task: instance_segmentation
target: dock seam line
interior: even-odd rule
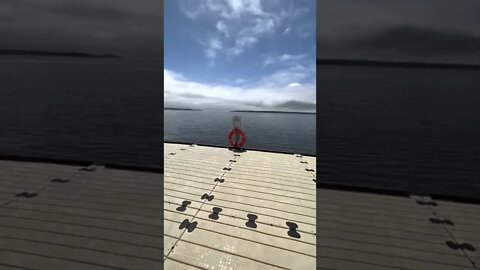
[[[444,229],[454,242],[458,244],[459,242],[452,231],[447,227],[448,226],[444,224],[442,225]],[[479,269],[476,264],[475,262],[470,256],[463,248],[462,251],[463,254],[472,265],[474,269]],[[433,215],[438,218],[440,218],[440,217],[432,206],[428,205],[426,206],[431,210]]]
[[[186,227],[181,234],[172,246],[172,247],[167,254],[164,261],[168,259],[170,255],[174,248],[178,243],[183,236],[187,229]],[[192,218],[190,223],[193,222],[200,211],[200,209],[204,206],[206,199],[208,198],[204,199],[201,205],[198,209],[194,216]],[[216,182],[212,189],[210,191],[208,195],[210,196],[212,194],[219,182]],[[220,177],[221,179],[226,174],[227,170],[224,170]],[[233,163],[234,162],[229,162],[228,167],[229,169]],[[234,154],[233,159],[229,159],[232,160],[236,160],[236,156]]]
[[[15,197],[3,203],[0,207],[7,207],[13,203],[14,203],[17,201],[19,201],[23,199],[19,197]],[[44,184],[39,186],[40,187],[31,190],[39,192],[45,190],[46,187],[52,183],[48,182]],[[67,179],[73,179],[82,171],[76,171],[72,173],[71,173],[69,178]],[[29,170],[27,171],[29,172],[33,172],[34,169],[33,168]]]

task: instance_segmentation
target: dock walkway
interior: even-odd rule
[[[220,269],[224,270],[239,269],[315,269],[316,261],[316,224],[315,157],[255,151],[248,151],[239,153],[223,148],[178,144],[164,144],[164,192],[164,249],[165,269]]]
[[[49,163],[0,160],[0,270],[18,269],[50,270],[59,269],[97,270],[104,269],[162,269],[162,191],[162,174],[114,169],[98,166],[65,165]]]
[[[397,196],[325,189],[319,188],[317,192],[319,216],[317,220],[318,232],[317,251],[318,255],[317,269],[345,269],[376,270],[399,269],[403,270],[444,269],[455,270],[480,269],[480,254],[478,250],[480,242],[480,205],[433,200],[429,197],[411,195],[403,196]]]
[[[392,269],[411,270],[434,269],[480,269],[480,205],[453,202],[412,195],[398,196],[339,190],[330,188],[316,188],[316,165],[314,157],[257,151],[235,152],[223,148],[181,144],[165,144],[164,175],[160,173],[98,166],[70,165],[41,162],[0,160],[0,269],[29,269],[40,270],[63,269],[143,269],[147,270],[168,269],[340,269],[381,270]]]
[[[408,270],[439,269],[479,269],[480,257],[478,249],[480,245],[480,205],[457,203],[408,194],[398,195],[348,191],[331,188],[316,188],[316,165],[314,157],[253,151],[237,153],[221,148],[175,144],[165,144],[165,244],[164,257],[166,269],[344,269],[377,270],[395,269]],[[292,237],[286,222],[296,223],[300,238]],[[251,227],[247,225],[249,213],[256,215],[256,226]]]

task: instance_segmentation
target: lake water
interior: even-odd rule
[[[206,110],[200,112],[188,111],[167,111],[163,111],[162,63],[120,60],[24,59],[2,59],[0,65],[0,153],[45,157],[52,157],[157,166],[163,164],[163,140],[200,144],[227,145],[227,134],[232,126],[232,117],[239,114],[242,118],[242,128],[247,136],[247,147],[260,149],[317,155],[318,161],[319,181],[403,189],[419,192],[427,192],[480,197],[480,72],[472,71],[348,67],[319,67],[317,77],[319,126],[315,125],[315,115],[259,114]]]
[[[316,151],[316,116],[304,114],[286,114],[264,113],[231,112],[227,110],[207,110],[200,111],[185,111],[165,110],[165,140],[167,141],[228,146],[227,134],[232,128],[232,120],[235,115],[241,116],[241,128],[247,137],[247,141],[244,147],[264,150],[277,151],[315,155]]]
[[[49,58],[23,59],[0,58],[0,153],[44,157],[54,157],[105,162],[124,163],[153,166],[163,166],[163,98],[162,63],[119,60]]]
[[[378,68],[374,67],[320,67],[317,74],[319,114],[317,161],[320,181],[359,185],[404,189],[412,191],[469,196],[480,198],[480,72],[475,71]]]

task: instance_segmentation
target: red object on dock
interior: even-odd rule
[[[228,138],[229,144],[233,147],[238,148],[243,146],[246,142],[246,136],[242,130],[238,128],[233,128],[228,134]],[[233,141],[232,138],[235,136],[240,136],[242,140],[238,141],[237,140]]]

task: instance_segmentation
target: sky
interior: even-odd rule
[[[480,64],[480,0],[264,0],[167,0],[163,2],[159,0],[0,0],[0,49],[24,49],[58,51],[77,51],[102,54],[117,54],[129,59],[164,60],[165,92],[166,105],[208,106],[217,105],[259,108],[312,109],[315,103],[315,58],[333,58],[467,63]]]
[[[194,107],[207,108],[219,107],[237,109],[314,110],[316,97],[315,65],[316,53],[316,4],[313,0],[164,0],[165,13],[164,22],[165,27],[164,44],[164,98],[166,107]]]
[[[480,64],[480,1],[475,0],[330,0],[318,0],[317,5],[318,20],[317,25],[317,37],[318,51],[318,58],[368,59],[381,60],[412,61],[445,62]]]
[[[110,53],[120,55],[130,59],[138,59],[161,60],[163,56],[162,50],[163,38],[163,15],[162,2],[157,0],[80,0],[0,0],[0,49],[16,49],[62,51],[77,51],[98,54]]]

